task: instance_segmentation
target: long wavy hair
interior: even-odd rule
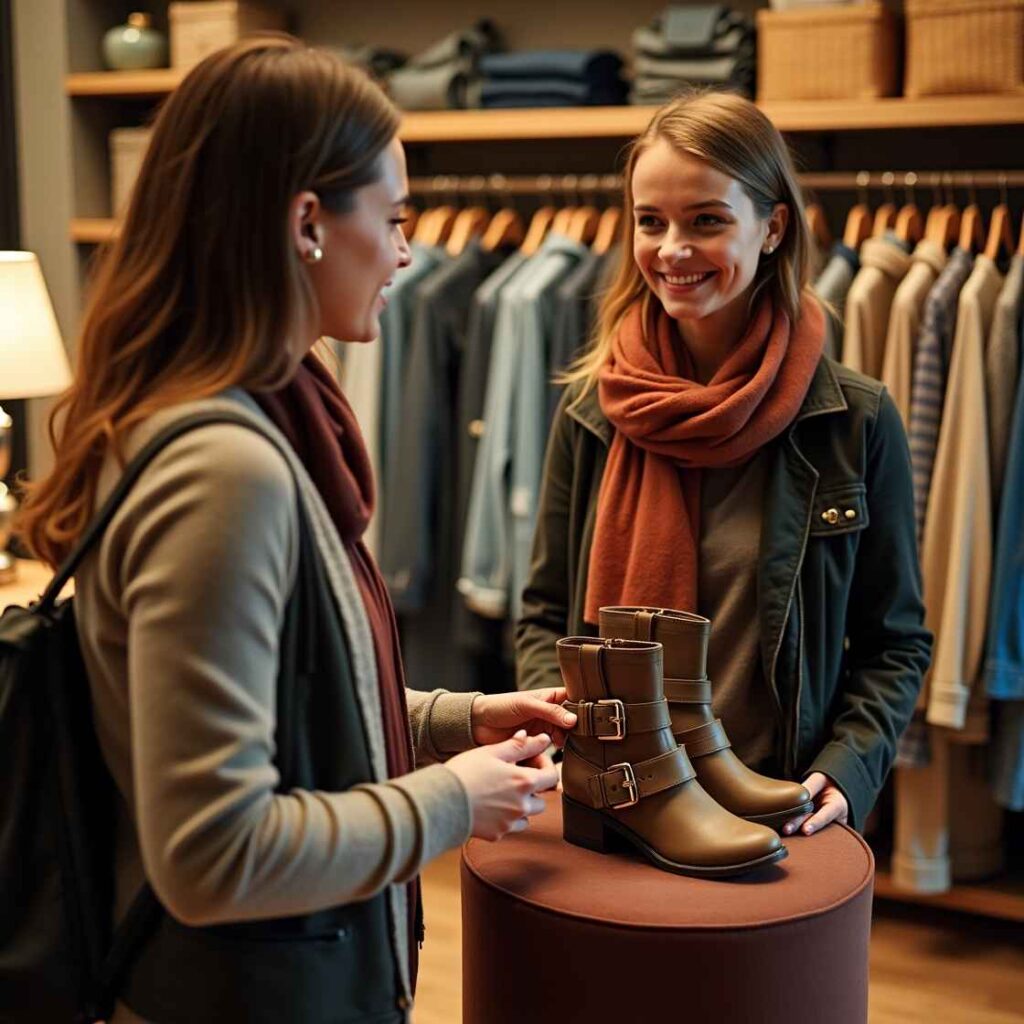
[[[92,516],[100,467],[111,449],[122,462],[125,433],[158,410],[238,386],[257,392],[281,387],[293,370],[296,338],[316,336],[319,317],[315,296],[289,234],[288,209],[293,196],[308,188],[332,214],[351,210],[355,190],[379,179],[382,153],[398,130],[399,115],[381,92],[359,71],[286,35],[252,37],[215,53],[194,68],[162,106],[118,238],[100,260],[82,321],[74,382],[55,407],[48,426],[57,459],[49,476],[27,487],[18,526],[25,543],[43,561],[56,566],[68,553]]]
[[[624,180],[623,223],[618,270],[602,300],[590,345],[577,361],[558,379],[561,384],[582,381],[585,392],[594,386],[609,357],[613,339],[628,310],[637,302],[642,303],[642,322],[647,332],[660,304],[647,285],[632,255],[635,229],[631,181],[639,157],[660,140],[666,140],[679,152],[691,154],[739,182],[760,217],[767,220],[777,202],[789,206],[789,221],[781,243],[770,257],[760,259],[750,302],[767,289],[776,307],[785,311],[794,323],[799,317],[802,297],[809,284],[810,246],[801,191],[788,148],[775,126],[753,103],[736,94],[695,90],[674,100],[656,112],[645,131],[629,145]]]

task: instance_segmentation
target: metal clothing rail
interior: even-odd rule
[[[410,190],[413,195],[468,199],[474,196],[494,198],[511,195],[610,195],[621,191],[624,182],[620,175],[555,175],[511,176],[493,174],[472,176],[443,175],[410,178]],[[1024,189],[1024,170],[959,171],[904,171],[816,172],[797,175],[801,186],[814,191],[855,191],[924,188],[928,189],[993,190]]]

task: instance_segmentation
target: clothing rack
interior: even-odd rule
[[[614,194],[622,191],[624,181],[620,175],[555,175],[551,174],[516,176],[493,174],[472,176],[443,175],[410,178],[410,190],[413,195],[462,198],[479,197],[499,198],[506,195],[551,195]],[[962,189],[969,193],[976,189],[1005,191],[1024,188],[1024,170],[952,171],[910,171],[817,172],[797,175],[801,186],[816,191],[848,191],[923,187],[935,190]]]

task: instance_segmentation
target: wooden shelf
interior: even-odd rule
[[[65,92],[71,97],[99,97],[124,98],[161,96],[170,93],[180,82],[184,74],[182,69],[163,68],[151,70],[72,73],[65,77]]]
[[[109,241],[116,237],[118,230],[118,222],[111,218],[76,218],[71,221],[70,228],[70,237],[72,241],[85,244],[96,244]]]
[[[923,99],[894,98],[866,101],[763,102],[758,105],[781,131],[795,132],[934,128],[1008,125],[1024,123],[1024,92],[1005,95],[993,95],[934,97]]]
[[[1024,124],[1024,92],[1002,95],[955,96],[918,99],[845,100],[802,102],[773,101],[759,104],[782,132],[805,132]],[[401,134],[405,141],[414,143],[566,138],[627,138],[643,130],[655,108],[620,106],[505,110],[462,110],[410,113],[403,118]],[[73,97],[153,97],[167,94],[179,83],[184,73],[182,69],[160,69],[151,71],[74,73],[66,76],[66,93]]]
[[[880,868],[875,875],[874,895],[879,898],[948,910],[960,911],[982,916],[1020,922],[1024,922],[1024,878],[1019,875],[1001,878],[989,884],[954,885],[948,892],[934,895],[925,895],[895,887],[890,872]]]

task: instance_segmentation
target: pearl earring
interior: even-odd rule
[[[312,249],[303,253],[303,258],[305,262],[312,264],[319,263],[322,259],[324,254],[322,248],[318,245]]]
[[[774,251],[774,247],[772,244],[768,244],[763,250],[766,255],[770,255]]]

